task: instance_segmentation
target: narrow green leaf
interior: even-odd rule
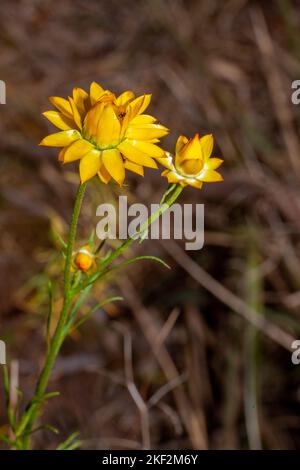
[[[0,434],[0,440],[4,442],[10,446],[11,447],[15,446],[15,441],[11,439],[6,435],[2,434],[1,436]]]
[[[53,286],[50,280],[48,284],[49,302],[49,310],[46,327],[46,338],[48,349],[50,344],[51,326],[53,314],[53,296],[54,298],[53,291]]]
[[[51,231],[53,235],[56,240],[57,241],[58,241],[61,246],[62,250],[65,251],[67,247],[67,243],[65,242],[61,236],[56,230],[52,228]]]
[[[41,397],[34,397],[31,402],[32,403],[40,403],[47,400],[55,397],[60,395],[60,393],[58,392],[50,392],[45,394]]]
[[[4,390],[6,402],[6,410],[9,423],[12,429],[15,430],[16,428],[16,418],[14,410],[11,405],[10,400],[10,387],[9,374],[7,366],[4,366],[3,370],[4,376]]]
[[[50,431],[55,434],[59,434],[59,430],[53,426],[49,424],[45,424],[40,426],[39,426],[32,430],[27,431],[23,433],[20,437],[24,437],[29,436],[41,430],[45,430],[45,429]]]
[[[80,447],[81,446],[81,442],[76,438],[80,435],[79,434],[78,432],[74,432],[64,441],[60,444],[59,445],[56,450],[74,450]]]
[[[162,265],[168,269],[172,269],[171,268],[165,261],[158,257],[154,256],[148,256],[144,255],[146,256],[138,256],[122,262],[115,266],[114,266],[107,271],[110,272],[131,264],[142,260],[149,260],[157,262]]]
[[[6,402],[9,403],[10,391],[9,378],[8,369],[6,365],[5,364],[3,368],[3,372],[4,390],[5,394]]]
[[[53,426],[49,424],[46,424],[41,427],[41,428],[51,431],[52,433],[57,435],[59,434],[59,430]]]
[[[97,304],[91,309],[90,309],[88,313],[81,317],[81,319],[73,325],[72,331],[76,329],[77,329],[91,317],[95,311],[107,304],[112,302],[125,300],[122,298],[124,297],[116,296],[104,300],[103,302]]]
[[[82,278],[82,271],[78,270],[73,277],[72,285],[72,289],[75,289],[79,284]]]
[[[91,249],[93,251],[95,243],[95,231],[94,229],[91,233],[90,237],[88,242],[89,246]]]
[[[103,239],[99,244],[95,252],[95,254],[98,254],[104,245],[106,241],[106,239]]]
[[[108,274],[119,269],[123,267],[131,264],[137,261],[144,260],[150,260],[155,261],[162,265],[168,269],[172,268],[164,261],[158,257],[154,256],[138,256],[122,262],[105,271],[101,271],[96,273],[88,279],[88,283],[85,286],[85,288],[90,287],[97,281],[101,278],[102,278]]]
[[[78,311],[88,295],[89,291],[90,291],[92,286],[90,285],[85,288],[81,293],[79,297],[75,303],[73,308],[70,313],[69,317],[65,325],[64,330],[64,335],[67,335],[70,329]]]

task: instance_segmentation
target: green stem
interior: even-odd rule
[[[78,220],[86,186],[85,184],[79,186],[76,198],[71,222],[65,262],[64,277],[64,299],[61,314],[54,333],[49,349],[44,366],[39,378],[34,396],[23,415],[16,430],[16,444],[20,448],[25,449],[29,449],[32,428],[45,395],[50,375],[60,348],[69,330],[66,326],[74,295],[87,288],[86,295],[93,283],[97,281],[102,275],[105,269],[110,265],[112,261],[119,257],[124,251],[128,247],[136,240],[138,233],[121,244],[101,266],[101,271],[92,276],[83,283],[76,289],[72,288],[72,282],[71,271],[73,251],[76,235]],[[167,201],[162,204],[156,212],[150,215],[146,222],[141,226],[140,234],[146,231],[150,225],[162,215],[176,200],[183,189],[182,185],[175,188],[169,188],[163,196],[163,200],[172,192]]]
[[[77,293],[90,286],[95,282],[102,276],[104,271],[111,263],[113,261],[121,255],[124,251],[127,248],[137,239],[137,235],[141,234],[147,230],[149,226],[159,218],[177,199],[183,190],[183,186],[178,185],[177,187],[167,201],[162,204],[157,211],[150,215],[146,221],[142,225],[139,233],[136,233],[134,237],[130,237],[119,246],[100,266],[101,270],[96,273],[79,286]],[[166,192],[169,192],[168,188]]]
[[[71,270],[73,251],[76,236],[77,226],[79,216],[84,195],[86,184],[79,185],[77,193],[71,221],[66,256],[64,274],[64,299],[61,314],[49,348],[44,367],[40,375],[37,385],[34,397],[29,404],[20,422],[16,433],[16,437],[22,439],[23,435],[23,448],[28,449],[30,442],[30,438],[32,427],[35,421],[45,393],[53,366],[62,343],[65,337],[64,326],[70,307],[72,299],[71,286]]]
[[[86,187],[86,183],[79,185],[76,197],[70,227],[68,244],[65,263],[64,278],[64,298],[68,297],[70,293],[71,277],[71,270],[73,250],[74,245],[76,236],[77,226],[79,216],[84,195]]]
[[[167,196],[176,188],[176,184],[174,183],[172,184],[170,184],[167,189],[163,195],[161,199],[160,204],[161,205],[163,204]]]

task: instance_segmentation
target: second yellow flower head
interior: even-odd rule
[[[197,133],[193,138],[189,139],[181,134],[176,143],[175,156],[168,154],[166,159],[160,161],[167,169],[161,174],[167,178],[169,183],[177,183],[183,186],[189,185],[200,189],[204,182],[214,182],[223,181],[222,175],[215,170],[222,164],[223,160],[219,158],[211,157],[213,146],[213,137],[210,133],[200,138]]]

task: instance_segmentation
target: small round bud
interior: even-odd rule
[[[92,266],[94,262],[94,257],[92,253],[86,248],[81,248],[76,254],[74,262],[77,268],[84,272],[88,271]]]

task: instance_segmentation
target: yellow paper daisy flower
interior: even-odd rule
[[[168,153],[166,159],[159,160],[167,169],[163,171],[162,176],[166,177],[169,183],[177,183],[183,186],[190,185],[197,188],[201,188],[204,182],[212,182],[223,181],[221,174],[215,171],[222,163],[223,159],[211,157],[213,146],[213,135],[204,135],[201,139],[197,133],[193,138],[189,139],[182,135],[178,138],[176,145],[175,157]]]
[[[43,113],[46,118],[61,130],[42,139],[40,145],[63,148],[59,154],[59,160],[63,163],[68,163],[80,159],[79,170],[81,182],[85,182],[97,174],[103,183],[108,183],[112,177],[119,185],[123,184],[125,176],[125,168],[142,176],[145,172],[143,167],[158,168],[155,159],[160,159],[165,156],[165,152],[157,145],[159,139],[169,132],[167,128],[157,123],[155,118],[143,113],[149,105],[151,98],[149,94],[136,97],[132,91],[126,91],[117,97],[111,92],[104,90],[99,84],[92,82],[89,94],[81,88],[74,88],[72,97],[66,99],[59,97],[50,97],[50,102],[58,109]]]

